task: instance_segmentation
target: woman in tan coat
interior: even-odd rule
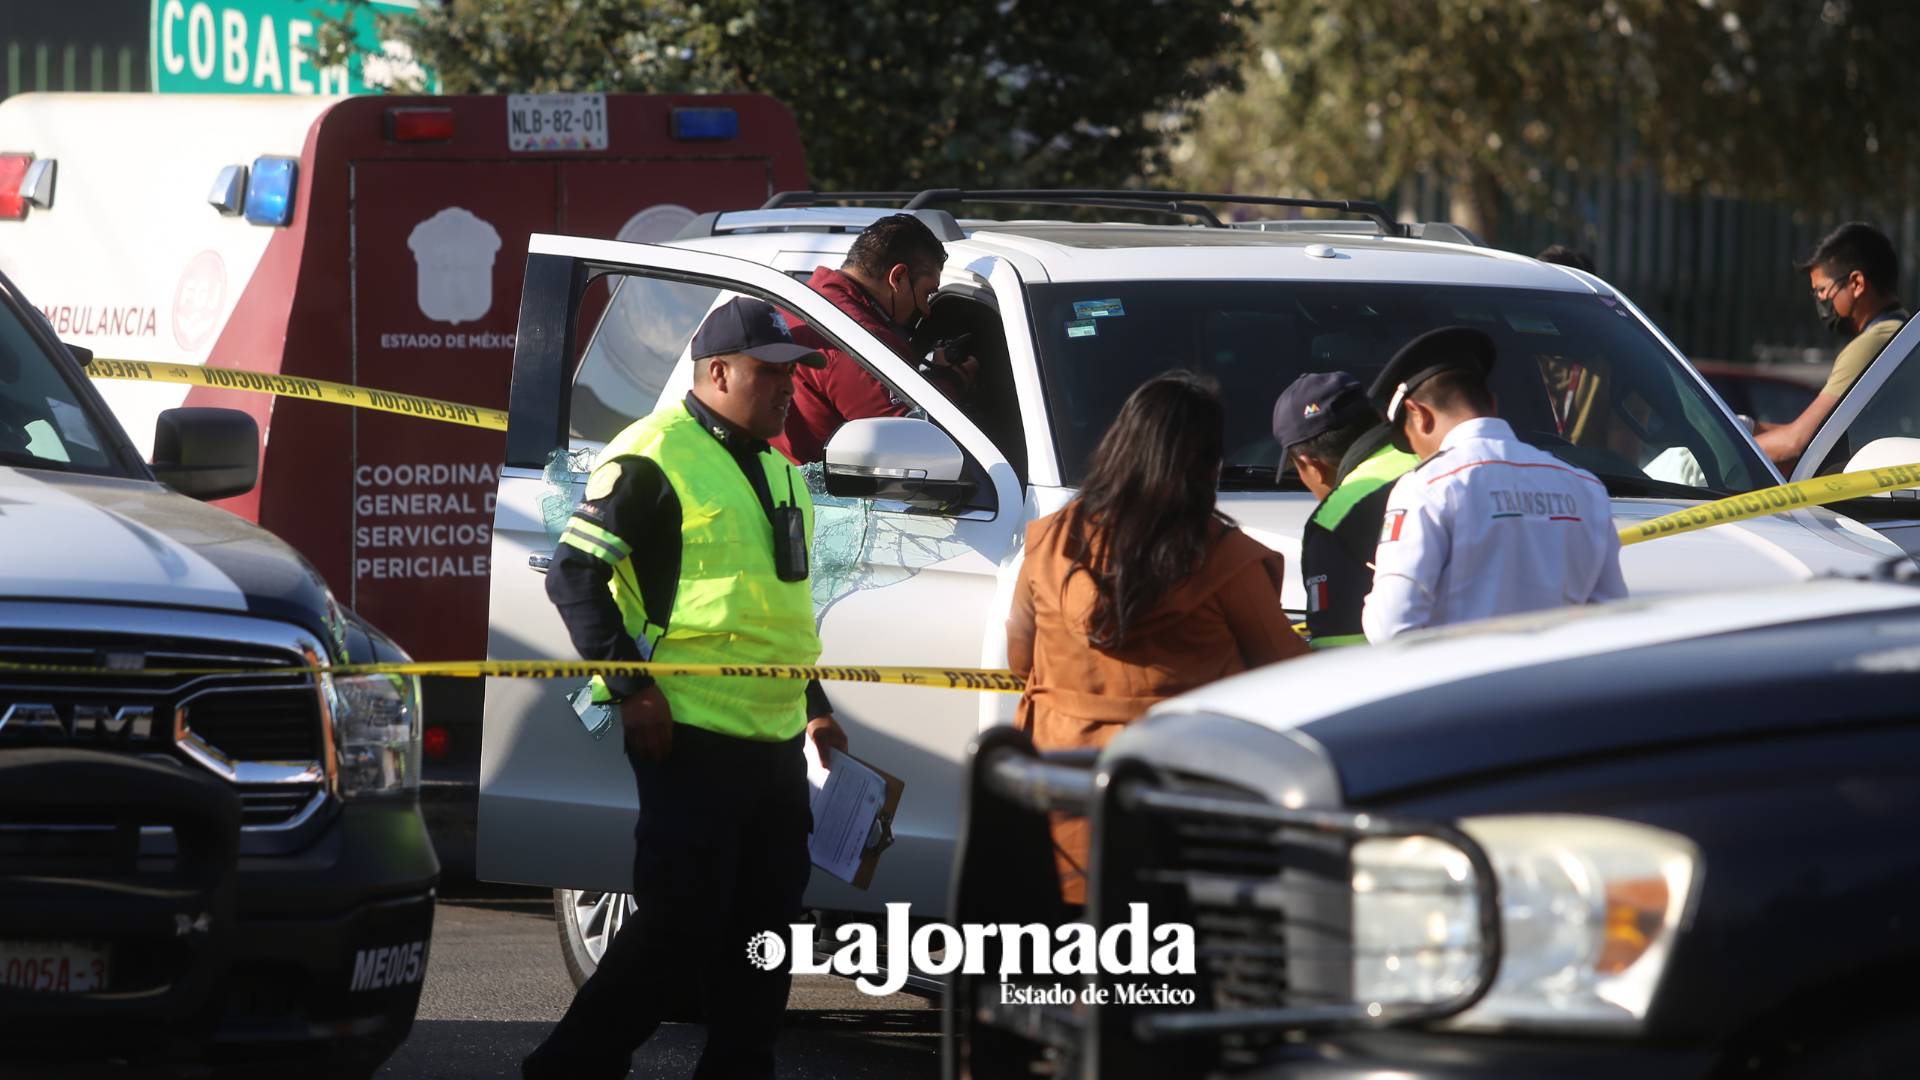
[[[1309,651],[1281,610],[1282,557],[1237,529],[1214,505],[1223,452],[1224,407],[1210,381],[1176,370],[1147,381],[1130,396],[1098,446],[1077,497],[1064,509],[1030,524],[1007,629],[1010,667],[1027,680],[1016,718],[1041,751],[1105,746],[1119,730],[1157,702],[1227,676]],[[1084,903],[1088,832],[1084,820],[1055,818],[1054,832],[1064,900]]]

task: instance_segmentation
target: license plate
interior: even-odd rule
[[[508,95],[508,148],[515,152],[605,150],[608,146],[606,98],[602,93]]]
[[[44,941],[0,941],[0,986],[29,991],[52,993],[86,993],[106,989],[109,973],[109,950],[105,945],[96,943]]]

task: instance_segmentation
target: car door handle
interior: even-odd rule
[[[552,555],[533,554],[528,556],[528,564],[531,569],[543,574],[548,572],[552,563]]]

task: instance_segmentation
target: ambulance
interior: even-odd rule
[[[773,192],[807,186],[802,144],[793,116],[775,100],[755,95],[688,96],[595,94],[316,97],[43,93],[0,101],[0,271],[21,285],[64,341],[107,361],[196,364],[355,385],[497,409],[506,408],[528,238],[537,232],[654,243],[672,238],[700,213],[760,204]],[[487,652],[489,551],[504,438],[499,431],[238,390],[153,382],[99,380],[99,389],[147,457],[160,412],[185,404],[240,408],[255,417],[263,437],[258,487],[219,504],[285,538],[308,558],[341,600],[421,660],[479,659]],[[424,790],[443,859],[456,874],[470,859],[473,791],[479,762],[480,679],[427,680]],[[585,291],[580,316],[590,330],[607,300],[604,284]]]

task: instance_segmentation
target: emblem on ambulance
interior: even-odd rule
[[[180,348],[192,354],[208,344],[219,324],[227,286],[227,278],[223,259],[216,251],[206,250],[196,255],[183,270],[177,282],[172,307],[172,328],[175,341]]]
[[[493,264],[503,242],[497,230],[485,220],[462,208],[450,206],[416,225],[406,241],[416,263],[416,297],[422,313],[430,319],[456,325],[481,319],[492,307]]]

